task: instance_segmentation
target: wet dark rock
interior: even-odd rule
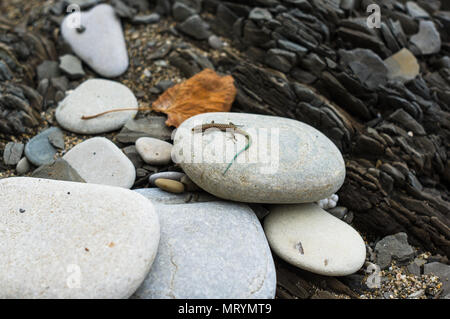
[[[409,114],[402,109],[398,109],[398,110],[391,114],[388,119],[401,126],[407,130],[409,130],[418,135],[425,135],[426,133],[423,127]]]
[[[177,29],[182,32],[196,39],[200,40],[204,40],[208,38],[211,34],[209,30],[209,24],[208,24],[204,21],[203,21],[201,17],[197,15],[193,15],[180,24],[177,24]]]
[[[308,52],[308,49],[293,42],[287,40],[283,40],[281,39],[277,41],[278,47],[281,49],[293,52],[300,58],[304,57]]]
[[[268,10],[264,8],[260,8],[256,7],[251,11],[249,15],[249,19],[256,21],[265,20],[270,20],[272,19],[272,15],[269,10]]]
[[[377,255],[377,263],[381,269],[385,269],[389,267],[392,260],[396,260],[399,263],[406,263],[411,260],[414,256],[414,251],[412,247],[408,244],[408,238],[406,233],[398,233],[398,234],[387,236],[378,242],[375,247],[375,251]]]
[[[132,19],[138,12],[136,9],[128,5],[128,4],[121,0],[111,0],[111,4],[114,8],[114,10],[119,17],[124,18]]]

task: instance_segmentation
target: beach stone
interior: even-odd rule
[[[80,134],[98,134],[112,131],[120,129],[129,120],[133,118],[137,114],[137,110],[116,112],[103,115],[93,119],[83,120],[81,116],[88,116],[93,115],[107,111],[122,108],[138,108],[138,103],[132,91],[125,86],[117,82],[99,79],[92,79],[84,82],[79,86],[61,102],[56,110],[55,115],[57,121],[63,128],[69,131]]]
[[[17,163],[16,170],[17,174],[19,175],[23,175],[27,173],[31,170],[31,165],[26,157],[24,157]]]
[[[406,7],[408,12],[411,17],[416,18],[429,18],[429,14],[415,2],[411,1],[409,1],[406,3]]]
[[[66,181],[70,181],[84,183],[85,181],[79,175],[65,160],[61,159],[57,159],[56,161],[50,164],[43,165],[35,170],[30,177],[39,178],[57,180]]]
[[[183,204],[201,202],[205,202],[218,201],[219,199],[205,192],[186,193],[180,194],[175,194],[167,192],[158,188],[146,188],[142,189],[138,189],[134,190],[145,197],[150,200],[155,204],[164,204],[168,205],[175,204]]]
[[[87,183],[115,186],[126,188],[131,188],[135,182],[136,174],[134,165],[116,145],[106,138],[102,137],[96,137],[87,140],[75,146],[62,157],[69,163]]]
[[[145,137],[141,137],[136,142],[136,148],[139,154],[142,158],[147,164],[156,165],[166,165],[170,163],[171,159],[171,153],[173,146],[169,143],[155,138]]]
[[[345,176],[345,165],[341,154],[336,146],[323,134],[311,126],[291,119],[253,114],[233,113],[204,113],[190,118],[182,123],[175,134],[172,159],[181,166],[183,170],[196,185],[217,197],[235,201],[258,203],[291,203],[314,202],[331,196],[342,186]],[[248,151],[240,154],[225,175],[223,173],[239,150],[244,149],[247,144],[247,138],[241,134],[235,133],[233,138],[232,133],[226,133],[213,129],[203,133],[193,132],[192,128],[212,121],[219,123],[233,123],[250,135],[253,142]],[[259,143],[270,146],[265,150]]]
[[[431,21],[427,21],[421,20],[419,27],[419,32],[410,38],[410,42],[414,44],[420,51],[424,55],[428,55],[438,53],[440,52],[442,42],[441,41],[440,32],[436,29],[435,24]]]
[[[71,26],[74,13],[72,13],[66,16],[61,25],[61,32],[64,39],[70,46],[73,52],[101,76],[111,78],[119,76],[127,70],[129,62],[124,36],[120,20],[116,15],[113,8],[107,4],[100,4],[86,12],[81,12],[80,20],[85,31],[81,32]]]
[[[55,127],[50,128],[45,130],[35,136],[26,144],[25,149],[25,155],[30,162],[36,166],[40,167],[39,166],[52,163],[57,152],[57,151],[51,144],[48,138],[50,134],[51,134],[61,130]]]
[[[411,260],[414,256],[414,249],[408,244],[407,235],[406,233],[401,232],[394,235],[390,235],[385,237],[377,243],[375,247],[375,251],[377,256],[377,263],[382,270],[388,268],[393,260],[395,260],[400,263],[406,263]]]
[[[274,298],[276,287],[276,275],[272,256],[261,226],[257,218],[247,205],[220,201],[216,202],[169,205],[156,204],[156,210],[160,217],[161,227],[161,238],[157,256],[151,270],[143,284],[131,298],[144,299],[176,298],[181,299],[215,299]]]
[[[442,283],[443,284],[442,289],[443,290],[441,296],[445,297],[447,296],[446,300],[447,299],[449,299],[450,295],[450,266],[442,263],[437,262],[433,262],[424,265],[424,274],[433,274],[436,276],[438,276]]]
[[[3,159],[5,164],[8,165],[17,165],[21,158],[23,153],[24,148],[24,144],[20,143],[10,142],[8,142],[5,147],[3,154]]]
[[[106,299],[127,298],[131,296],[144,280],[155,258],[159,241],[159,222],[152,203],[138,193],[115,187],[21,177],[0,180],[0,222],[0,298],[79,299]]]
[[[66,54],[66,55],[60,57],[59,59],[60,63],[59,66],[60,70],[64,73],[71,79],[77,79],[82,78],[85,74],[84,70],[83,70],[81,61],[76,57],[70,54]]]
[[[167,119],[166,117],[158,116],[145,117],[147,118],[132,119],[128,120],[124,126],[121,131],[117,136],[117,140],[122,143],[134,143],[141,137],[151,137],[156,138],[162,140],[170,140],[172,135],[172,130],[164,123]]]
[[[51,145],[58,149],[64,150],[63,149],[65,148],[64,135],[62,131],[60,130],[55,130],[48,135],[48,139]]]
[[[178,181],[180,182],[182,177],[186,176],[184,173],[180,172],[173,172],[170,171],[166,172],[162,172],[153,174],[149,177],[149,181],[150,185],[155,186],[155,181],[158,179],[167,179],[171,180]]]
[[[209,30],[209,24],[204,21],[200,16],[196,14],[191,16],[181,23],[177,24],[176,29],[198,40],[206,40],[212,34]]]
[[[402,82],[406,82],[413,79],[420,74],[420,67],[416,58],[412,53],[412,52],[405,48],[383,61],[387,67],[388,71],[387,77],[391,80],[398,80]]]
[[[356,272],[364,265],[366,254],[365,244],[359,233],[347,224],[323,210],[315,204],[301,204],[299,205],[276,205],[269,207],[270,213],[264,220],[264,227],[266,235],[273,252],[287,262],[302,269],[315,273],[328,276],[346,276]]]
[[[155,181],[155,185],[161,189],[171,193],[183,193],[185,189],[184,185],[180,182],[168,179],[158,179]]]

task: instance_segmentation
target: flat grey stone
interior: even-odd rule
[[[63,150],[65,148],[64,135],[62,131],[60,130],[55,130],[48,135],[48,139],[51,145],[58,149],[62,149]]]
[[[116,15],[113,8],[107,4],[100,4],[86,12],[81,12],[81,21],[84,32],[79,32],[71,24],[74,18],[72,13],[66,16],[61,25],[61,32],[64,39],[71,47],[73,52],[101,76],[111,78],[119,76],[127,70],[129,63],[128,55],[126,45],[120,20]]]
[[[82,183],[86,182],[79,175],[65,160],[61,159],[57,159],[56,161],[50,164],[43,165],[38,168],[32,173],[31,177],[37,178],[57,180],[66,181],[78,182]]]
[[[375,251],[377,255],[377,263],[381,269],[385,269],[389,267],[393,259],[394,259],[400,263],[405,263],[412,259],[415,253],[412,247],[408,243],[407,234],[402,232],[394,235],[387,236],[378,242],[375,247]]]
[[[60,57],[59,60],[60,62],[59,67],[63,73],[64,72],[70,79],[77,79],[82,78],[85,74],[84,70],[83,70],[81,61],[76,57],[72,55],[68,54],[65,55]]]
[[[270,213],[264,220],[264,229],[272,250],[285,261],[299,268],[315,273],[328,276],[345,276],[355,273],[363,266],[366,256],[366,249],[364,241],[357,231],[344,222],[336,218],[322,209],[316,204],[302,204],[298,205],[274,205],[269,207]]]
[[[131,22],[135,24],[152,24],[156,23],[160,21],[160,15],[157,13],[153,13],[146,15],[142,15],[136,16],[132,18]]]
[[[156,254],[159,241],[160,229],[158,218],[150,201],[135,192],[115,187],[32,178],[9,178],[0,180],[0,243],[0,299],[7,299],[85,299],[113,299],[130,297],[142,283],[148,273]]]
[[[209,30],[209,26],[198,14],[188,17],[184,22],[177,24],[177,29],[182,32],[198,40],[205,40],[212,34]]]
[[[53,133],[61,129],[54,127],[52,127],[43,131],[34,137],[26,144],[25,149],[25,155],[30,162],[36,166],[40,167],[39,166],[52,163],[57,152],[55,148],[51,144],[49,141],[48,136]]]
[[[39,82],[43,80],[44,79],[48,79],[49,80],[60,75],[58,62],[46,60],[41,63],[37,68],[37,74],[38,80]]]
[[[187,176],[184,173],[180,172],[173,172],[170,171],[166,172],[162,172],[153,174],[149,177],[149,181],[150,185],[155,186],[155,183],[156,179],[168,179],[177,181],[181,181],[181,179],[185,176]]]
[[[132,91],[128,88],[120,83],[112,81],[99,79],[91,79],[84,82],[79,86],[62,101],[57,108],[55,114],[56,119],[61,126],[65,129],[72,132],[82,134],[98,134],[112,131],[120,129],[129,120],[133,118],[137,114],[137,110],[130,110],[110,113],[91,119],[83,120],[81,116],[86,116],[95,115],[106,111],[123,108],[137,108],[138,104],[137,100]]]
[[[412,43],[421,51],[422,55],[427,55],[439,53],[441,48],[441,43],[442,45],[440,34],[432,21],[427,21],[421,20],[419,27],[419,32],[410,38],[410,42]]]
[[[24,144],[20,143],[10,142],[8,142],[5,147],[3,154],[3,160],[6,165],[17,165],[20,160],[22,156],[24,149]]]
[[[144,189],[136,189],[135,191],[152,201],[152,203],[157,204],[173,205],[180,204],[194,203],[205,202],[218,201],[219,199],[207,193],[203,192],[194,192],[179,194],[175,194],[167,192],[158,188],[146,188]]]
[[[180,2],[176,1],[172,7],[172,15],[176,21],[180,22],[184,21],[189,17],[196,14],[196,11],[185,4]]]
[[[86,140],[75,146],[62,157],[69,163],[87,183],[107,185],[127,188],[131,188],[135,182],[136,174],[134,165],[127,157],[114,143],[103,137],[97,137]]]
[[[336,146],[323,134],[309,125],[290,119],[252,114],[230,113],[204,113],[190,118],[182,123],[175,134],[172,156],[173,161],[179,164],[192,181],[202,189],[220,198],[237,201],[257,203],[291,203],[314,202],[331,196],[341,187],[345,178],[345,165],[341,154]],[[192,128],[212,121],[219,123],[233,123],[250,135],[252,143],[249,149],[236,158],[224,176],[224,172],[235,155],[247,145],[247,138],[241,134],[226,133],[213,129],[203,133],[193,132]]]
[[[172,130],[164,123],[167,119],[166,117],[158,116],[151,116],[151,117],[136,119],[131,119],[127,121],[121,131],[117,136],[117,140],[122,143],[135,143],[138,138],[145,137],[151,137],[166,141],[170,140],[172,135]]]
[[[276,286],[276,275],[272,256],[261,226],[255,215],[248,206],[241,204],[226,202],[198,203],[174,205],[164,205],[156,204],[155,208],[160,218],[161,226],[161,238],[157,256],[151,270],[143,284],[131,298],[144,299],[174,298],[179,299],[219,299],[274,298]]]

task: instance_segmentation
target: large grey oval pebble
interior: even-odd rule
[[[339,150],[325,135],[308,125],[295,120],[277,117],[237,113],[207,113],[188,118],[176,131],[172,159],[180,164],[186,174],[191,178],[193,182],[206,191],[218,197],[235,201],[265,203],[294,203],[313,202],[331,196],[342,186],[345,178],[345,163]],[[232,134],[216,131],[201,133],[191,131],[195,126],[213,122],[227,124],[231,122],[250,134],[252,141],[251,147],[237,158],[225,175],[223,173],[235,155],[246,146],[247,138],[241,134],[235,133],[234,139]]]
[[[132,91],[120,83],[112,81],[99,79],[92,79],[84,82],[79,86],[61,102],[56,110],[55,115],[57,122],[64,128],[72,132],[82,134],[97,134],[120,129],[125,123],[136,115],[137,110],[115,112],[103,115],[93,119],[83,120],[81,116],[92,116],[107,111],[122,108],[134,108],[138,107],[138,103]]]
[[[206,298],[210,299],[221,298],[227,299],[256,298],[274,298],[276,286],[276,277],[273,259],[261,226],[253,212],[246,205],[227,202],[210,202],[175,205],[156,205],[156,210],[160,218],[161,226],[161,238],[157,256],[150,272],[143,284],[136,292],[132,298],[145,299],[175,298],[188,299]]]
[[[61,130],[58,129],[60,128],[52,127],[45,130],[40,133],[32,138],[25,146],[25,155],[30,162],[36,166],[39,166],[52,163],[57,152],[57,151],[51,144],[48,138],[51,134]]]
[[[366,254],[365,243],[357,231],[347,224],[328,213],[315,204],[301,204],[299,205],[274,205],[269,207],[270,213],[264,220],[264,227],[267,238],[274,253],[289,263],[300,268],[323,275],[334,276],[346,276],[356,272],[364,265]]]
[[[87,183],[91,183],[129,188],[133,186],[136,177],[136,173],[134,165],[128,158],[116,145],[106,138],[102,137],[96,137],[87,140],[77,145],[64,155],[63,159],[67,161]]]
[[[107,4],[100,4],[87,12],[73,13],[66,16],[61,25],[61,32],[64,39],[71,47],[74,53],[86,63],[95,71],[102,76],[111,78],[119,76],[127,70],[129,63],[127,49],[120,20],[116,15],[113,8]],[[75,14],[79,14],[80,18],[81,26],[85,31],[79,33],[74,22],[77,22]]]
[[[151,202],[135,192],[115,187],[31,178],[10,178],[0,180],[0,257],[0,298],[129,298],[144,280],[154,260],[159,242],[159,221]]]

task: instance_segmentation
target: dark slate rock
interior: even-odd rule
[[[161,59],[167,56],[167,55],[172,49],[172,44],[169,42],[167,42],[165,43],[159,47],[147,57],[150,60],[154,60]]]
[[[177,24],[177,29],[182,32],[198,40],[204,40],[208,38],[211,34],[209,30],[209,25],[204,21],[202,19],[199,15],[193,15],[180,24]]]
[[[122,18],[126,18],[131,19],[137,14],[137,10],[130,6],[129,6],[124,2],[120,0],[111,0],[111,4],[114,8],[115,13],[120,17]]]
[[[162,91],[165,91],[173,86],[174,86],[175,83],[173,81],[167,80],[162,80],[156,84],[156,87]]]
[[[278,45],[279,48],[282,49],[296,53],[299,58],[301,58],[305,56],[308,52],[308,49],[302,46],[290,41],[281,39],[277,41]]]
[[[320,76],[321,72],[326,69],[327,65],[325,61],[319,57],[319,55],[315,53],[309,53],[308,55],[301,59],[300,60],[300,65],[306,70],[317,76]]]
[[[364,49],[356,49],[351,51],[339,50],[339,54],[341,58],[341,63],[345,66],[349,67],[362,83],[363,83],[370,89],[375,89],[381,85],[384,85],[387,81],[387,74],[388,70],[386,66],[379,56],[370,50]]]
[[[43,165],[38,168],[33,172],[31,176],[35,178],[39,178],[56,180],[76,182],[85,183],[85,181],[77,172],[68,162],[63,159],[59,159],[49,164]]]
[[[283,72],[289,72],[296,63],[297,61],[297,56],[293,53],[285,50],[279,49],[270,49],[267,53],[265,60],[266,64],[273,68]]]
[[[385,269],[389,267],[393,259],[400,263],[405,263],[409,261],[413,258],[415,253],[412,247],[408,244],[407,235],[406,233],[398,233],[398,234],[387,236],[378,242],[375,247],[375,251],[377,255],[377,263],[381,269]]]
[[[144,164],[144,162],[143,160],[137,151],[135,145],[131,145],[122,149],[122,150],[127,157],[128,157],[135,167],[137,169],[141,168]]]
[[[16,165],[20,160],[22,156],[24,148],[24,144],[20,143],[10,142],[8,143],[7,143],[3,153],[3,160],[6,165]]]
[[[4,61],[0,60],[0,81],[7,81],[12,79],[13,77],[13,75],[11,71],[7,65]]]
[[[392,114],[387,118],[391,121],[401,126],[407,130],[411,131],[415,134],[425,136],[426,132],[422,126],[409,114],[402,109],[399,109]]]
[[[39,166],[52,163],[57,152],[55,148],[53,147],[49,141],[48,136],[60,128],[52,127],[45,130],[34,137],[26,144],[25,149],[25,155],[30,162],[36,166],[40,167]]]
[[[60,57],[59,60],[60,62],[59,67],[61,71],[65,74],[71,79],[73,79],[73,80],[82,78],[85,74],[84,69],[83,71],[81,60],[76,57],[72,55],[68,54],[65,55]]]
[[[146,15],[142,15],[134,16],[131,21],[132,23],[137,24],[152,24],[156,23],[160,21],[160,15],[157,13],[153,13]]]
[[[59,67],[59,66],[58,62],[54,61],[49,61],[47,60],[43,62],[37,67],[37,73],[38,81],[40,81],[43,79],[52,79],[52,78],[60,76]]]
[[[122,143],[135,143],[138,138],[143,137],[151,137],[167,141],[171,139],[172,131],[165,123],[166,119],[165,117],[154,116],[147,118],[133,119],[128,121],[117,136],[117,140]]]
[[[176,21],[180,22],[184,21],[191,16],[195,15],[197,12],[192,8],[180,2],[175,2],[175,3],[172,8],[172,15]]]

